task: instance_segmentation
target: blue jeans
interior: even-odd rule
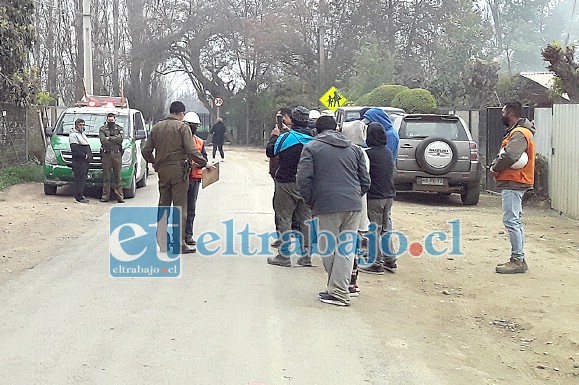
[[[191,181],[190,179],[188,188],[187,199],[187,215],[185,233],[186,236],[193,236],[193,224],[195,216],[197,198],[201,181]]]
[[[524,232],[522,220],[522,198],[524,194],[524,191],[516,190],[508,190],[506,189],[501,191],[503,215],[503,223],[509,235],[511,246],[511,257],[517,259],[524,259]]]

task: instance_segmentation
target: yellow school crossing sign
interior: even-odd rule
[[[335,111],[340,107],[344,105],[347,100],[337,89],[336,87],[332,86],[319,100],[325,107],[333,111]]]

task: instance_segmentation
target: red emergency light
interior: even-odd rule
[[[76,103],[76,106],[81,107],[89,107],[122,108],[128,108],[128,100],[124,97],[98,96],[91,95],[91,96],[86,95],[81,100]]]

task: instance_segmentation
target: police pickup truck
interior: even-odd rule
[[[137,187],[143,187],[147,184],[148,169],[146,161],[142,158],[141,149],[144,145],[148,135],[142,113],[138,110],[129,108],[126,98],[122,97],[86,96],[74,107],[68,108],[60,115],[54,128],[47,127],[45,131],[50,140],[45,152],[44,171],[44,191],[46,195],[55,195],[59,186],[71,185],[75,182],[71,164],[72,156],[68,138],[69,134],[74,127],[74,122],[81,117],[85,122],[85,130],[93,155],[87,177],[87,186],[102,187],[103,179],[101,152],[101,144],[99,138],[99,128],[105,124],[107,113],[114,113],[116,117],[116,123],[122,127],[124,132],[121,178],[124,198],[134,198]]]

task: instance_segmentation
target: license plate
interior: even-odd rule
[[[430,185],[443,186],[444,184],[444,179],[442,178],[421,178],[422,185]]]

